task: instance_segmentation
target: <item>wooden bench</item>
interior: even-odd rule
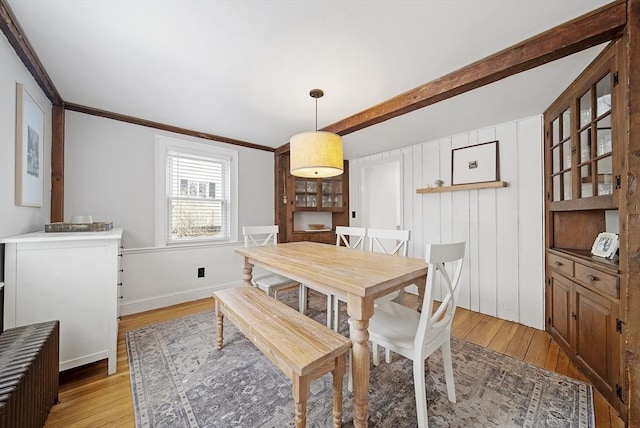
[[[217,319],[217,348],[221,349],[223,345],[223,316],[225,316],[291,380],[294,400],[296,404],[295,413],[295,427],[306,427],[306,409],[311,381],[331,372],[333,377],[333,427],[341,427],[342,413],[342,385],[345,368],[346,355],[351,347],[351,341],[328,328],[271,297],[256,288],[245,286],[213,292]]]

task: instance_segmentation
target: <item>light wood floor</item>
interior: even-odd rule
[[[61,373],[59,403],[52,408],[45,426],[49,428],[60,427],[134,427],[134,420],[125,334],[129,330],[213,308],[213,299],[205,299],[166,308],[123,317],[119,327],[117,373],[108,377],[106,360]],[[546,332],[463,309],[457,309],[452,331],[453,335],[543,368],[586,381],[584,376]],[[594,400],[596,428],[625,427],[616,413],[594,388]],[[406,305],[416,305],[409,300]]]

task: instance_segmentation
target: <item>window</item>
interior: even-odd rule
[[[215,242],[237,241],[237,200],[236,196],[237,168],[237,151],[225,149],[208,144],[199,143],[158,136],[157,141],[157,244],[161,246],[184,243]]]

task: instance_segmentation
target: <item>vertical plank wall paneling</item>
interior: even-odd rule
[[[410,256],[423,257],[426,243],[465,240],[467,244],[465,265],[462,276],[459,305],[465,308],[542,329],[544,325],[543,224],[542,116],[535,116],[387,152],[350,160],[350,201],[352,210],[359,210],[360,168],[368,162],[401,155],[403,164],[403,227],[412,231],[409,252]],[[451,149],[499,140],[500,179],[509,183],[505,188],[423,194],[416,194],[416,189],[434,185],[434,180],[441,179],[446,187],[451,184]],[[350,221],[353,226],[368,226],[361,223],[362,214]],[[442,295],[439,288],[435,296]]]
[[[543,268],[543,241],[541,237],[544,225],[542,213],[543,205],[543,176],[541,172],[543,161],[541,148],[543,139],[542,118],[539,123],[532,120],[518,122],[518,181],[519,185],[518,198],[519,214],[518,235],[519,275],[518,280],[520,294],[519,299],[520,322],[527,325],[538,326],[542,328],[544,320],[544,287],[539,285],[544,281]],[[530,302],[541,303],[532,305]]]

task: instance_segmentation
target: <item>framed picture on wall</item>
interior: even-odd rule
[[[16,83],[16,92],[16,186],[15,203],[20,206],[41,207],[43,202],[44,129],[44,112],[34,99],[27,91],[22,83]]]
[[[499,180],[499,168],[498,141],[492,141],[471,146],[454,149],[452,151],[452,185],[495,181]]]

